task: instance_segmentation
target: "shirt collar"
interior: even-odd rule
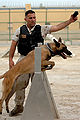
[[[34,29],[36,25],[30,30],[27,25],[26,25],[29,32],[31,34]]]

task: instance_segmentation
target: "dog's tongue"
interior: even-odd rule
[[[67,59],[67,56],[63,53],[61,53],[61,56],[65,59]]]

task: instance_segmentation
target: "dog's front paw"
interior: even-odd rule
[[[46,70],[48,70],[52,69],[53,66],[52,65],[48,65],[46,68]]]
[[[49,70],[53,68],[53,65],[47,65],[43,67],[42,67],[41,71],[42,69],[42,71]]]

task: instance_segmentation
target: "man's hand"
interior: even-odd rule
[[[77,14],[78,16],[78,11],[76,11],[71,15],[70,20],[71,23],[76,21],[78,19]]]
[[[73,14],[74,19],[79,13],[77,12],[79,11],[75,11]]]
[[[11,49],[10,47],[9,56],[9,69],[11,69],[14,65],[13,58],[16,48],[17,42],[13,40],[12,39]]]

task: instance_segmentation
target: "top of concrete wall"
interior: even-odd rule
[[[38,7],[32,7],[32,9],[80,9],[80,7],[40,7],[42,8]],[[16,10],[14,9],[19,10],[19,9],[22,10],[20,9],[25,10],[25,8],[24,7],[16,8],[8,8],[4,7],[6,8],[0,8],[0,10],[10,10],[8,9],[12,10]]]

